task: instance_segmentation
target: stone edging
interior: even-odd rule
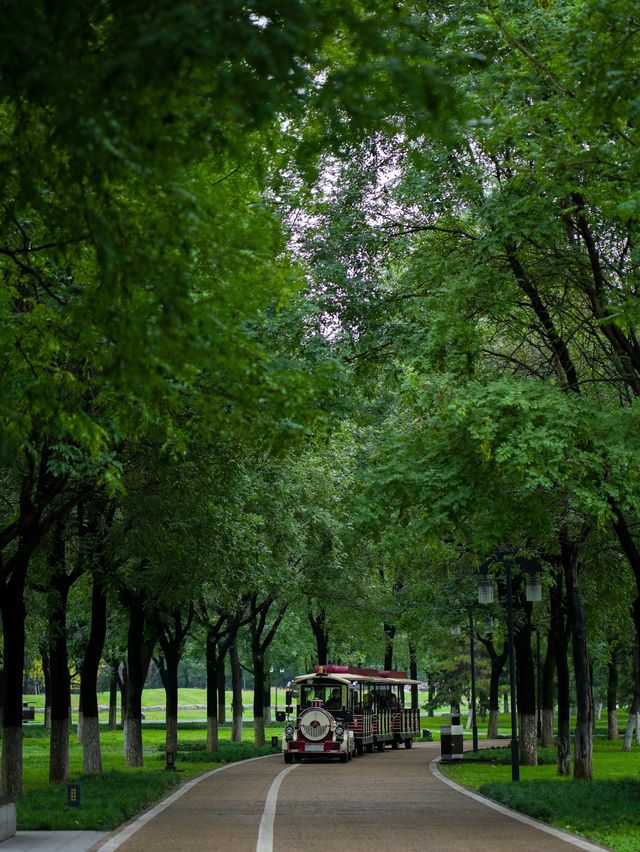
[[[551,835],[587,852],[612,852],[607,848],[590,842],[568,832],[557,829],[489,799],[453,781],[442,773],[437,765],[442,759],[438,755],[429,765],[432,774],[438,779],[457,791],[504,815]]]
[[[274,757],[278,755],[269,754],[243,760],[230,762],[222,766],[204,773],[186,782],[155,805],[130,821],[103,842],[93,848],[102,852],[114,852],[136,832],[152,819],[190,790],[198,783],[218,773],[240,764]]]

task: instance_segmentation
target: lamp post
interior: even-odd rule
[[[540,635],[540,630],[539,626],[536,626],[536,649],[537,671],[537,693],[536,698],[537,720],[537,738],[541,740],[542,732],[541,696],[541,658]]]
[[[471,670],[471,692],[472,714],[472,749],[474,753],[478,751],[478,734],[476,708],[476,689],[475,666],[475,627],[474,622],[473,611],[470,607],[469,611],[470,631],[470,648]]]
[[[277,711],[278,701],[277,693],[278,689],[279,681],[282,680],[282,676],[284,673],[284,668],[280,668],[279,671],[279,676],[276,682],[276,709]]]
[[[519,781],[519,751],[516,710],[515,646],[514,641],[513,618],[512,577],[511,561],[505,554],[493,560],[489,560],[481,566],[478,584],[478,599],[480,603],[493,603],[494,598],[492,581],[488,574],[488,567],[491,561],[501,561],[505,565],[506,574],[507,618],[509,662],[510,695],[511,713],[511,757],[512,781]]]
[[[511,756],[512,782],[520,781],[519,768],[519,749],[516,710],[515,650],[514,642],[513,619],[512,576],[511,562],[507,559],[506,566],[507,608],[508,634],[509,658],[510,686],[511,720]]]

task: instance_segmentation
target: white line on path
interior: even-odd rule
[[[607,848],[594,844],[558,829],[554,828],[490,800],[458,784],[447,777],[442,773],[437,765],[440,761],[440,757],[436,757],[430,764],[431,771],[434,776],[457,791],[504,815],[549,834],[565,842],[573,845],[588,852],[610,852]]]
[[[273,848],[273,831],[278,793],[285,775],[292,770],[296,768],[299,764],[289,766],[278,774],[274,780],[268,793],[263,814],[260,825],[258,839],[256,848],[256,852],[272,852]]]
[[[210,771],[191,780],[183,785],[176,791],[149,810],[145,812],[102,845],[98,847],[100,852],[114,852],[134,834],[156,816],[186,793],[198,783],[232,767],[237,767],[240,762],[234,762]],[[241,763],[246,763],[256,760],[260,760],[272,757],[272,754],[259,757],[246,759]]]

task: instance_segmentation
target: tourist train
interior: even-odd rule
[[[287,711],[277,714],[278,721],[286,722],[282,743],[285,764],[308,758],[336,758],[345,764],[354,756],[375,750],[383,751],[386,746],[411,748],[414,738],[420,735],[419,707],[405,708],[405,686],[418,684],[407,677],[405,672],[376,670],[351,666],[329,664],[315,666],[312,673],[295,678],[295,689],[287,692]]]

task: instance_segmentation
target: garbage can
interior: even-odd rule
[[[441,753],[441,759],[443,762],[455,760],[459,760],[463,758],[463,729],[460,723],[460,715],[451,714],[451,725],[440,727]]]

